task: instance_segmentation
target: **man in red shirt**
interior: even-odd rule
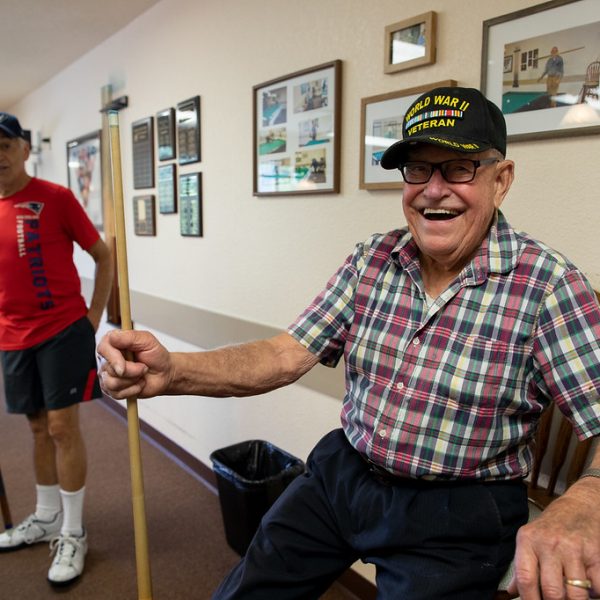
[[[53,585],[69,584],[82,573],[87,546],[87,537],[82,521],[86,471],[86,452],[79,426],[78,403],[100,396],[95,361],[95,334],[109,294],[113,273],[110,251],[72,193],[64,187],[29,176],[24,167],[31,150],[18,120],[10,114],[0,112],[0,357],[3,370],[8,413],[26,414],[33,436],[37,502],[35,511],[14,528],[0,534],[0,551],[8,551],[49,540],[54,558],[47,578]],[[89,309],[81,293],[80,279],[73,260],[73,241],[88,252],[96,263],[94,291]]]

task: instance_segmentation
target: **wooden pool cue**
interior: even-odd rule
[[[0,509],[2,514],[5,530],[12,529],[12,519],[6,493],[3,479],[1,469],[0,470]]]
[[[144,495],[143,477],[141,461],[139,422],[136,397],[129,397],[127,401],[127,412],[134,525],[138,591],[138,600],[152,600],[152,594]],[[115,232],[121,318],[121,327],[125,330],[132,330],[127,259],[121,162],[119,124],[118,111],[108,110],[108,124],[110,136],[110,154],[115,214]],[[128,353],[126,360],[134,360],[132,354]]]

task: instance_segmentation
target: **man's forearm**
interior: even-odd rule
[[[190,353],[171,353],[173,375],[167,389],[167,393],[173,395],[189,394],[219,397],[257,395],[293,383],[317,363],[318,359],[287,334],[281,334],[269,339],[204,352]]]

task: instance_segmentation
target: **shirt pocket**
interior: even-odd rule
[[[488,407],[496,410],[506,395],[506,401],[513,399],[523,377],[524,357],[525,348],[515,344],[509,344],[480,336],[473,335],[466,337],[459,352],[450,350],[440,365],[441,374],[437,393],[453,400],[459,405],[474,407]]]

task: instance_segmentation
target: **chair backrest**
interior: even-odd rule
[[[571,455],[565,472],[565,489],[578,479],[585,465],[593,439],[589,438],[583,441],[577,440],[571,424],[563,415],[559,415],[553,403],[542,416],[537,433],[533,467],[528,488],[529,498],[538,506],[543,509],[553,500],[560,495],[557,491],[557,484],[570,451]],[[549,441],[555,412],[557,413],[558,421],[558,426],[554,440],[552,453],[546,463],[548,471],[545,478],[540,477],[542,470],[542,464],[549,449]],[[542,485],[541,479],[546,479],[545,485]]]
[[[556,410],[554,404],[542,415],[537,432],[533,466],[528,489],[529,498],[539,507],[543,509],[553,500],[560,495],[557,490],[557,482],[569,456],[569,463],[566,467],[565,478],[565,489],[578,479],[584,467],[593,441],[593,437],[583,441],[576,440],[571,423]],[[558,423],[554,440],[552,454],[544,465],[548,469],[547,477],[540,478],[542,465],[549,449],[549,441],[555,413],[558,418]],[[600,304],[600,291],[595,291],[597,298]],[[541,479],[548,479],[546,484],[542,486]]]
[[[600,82],[600,61],[594,61],[588,65],[586,72],[585,85],[590,86],[598,86]]]

